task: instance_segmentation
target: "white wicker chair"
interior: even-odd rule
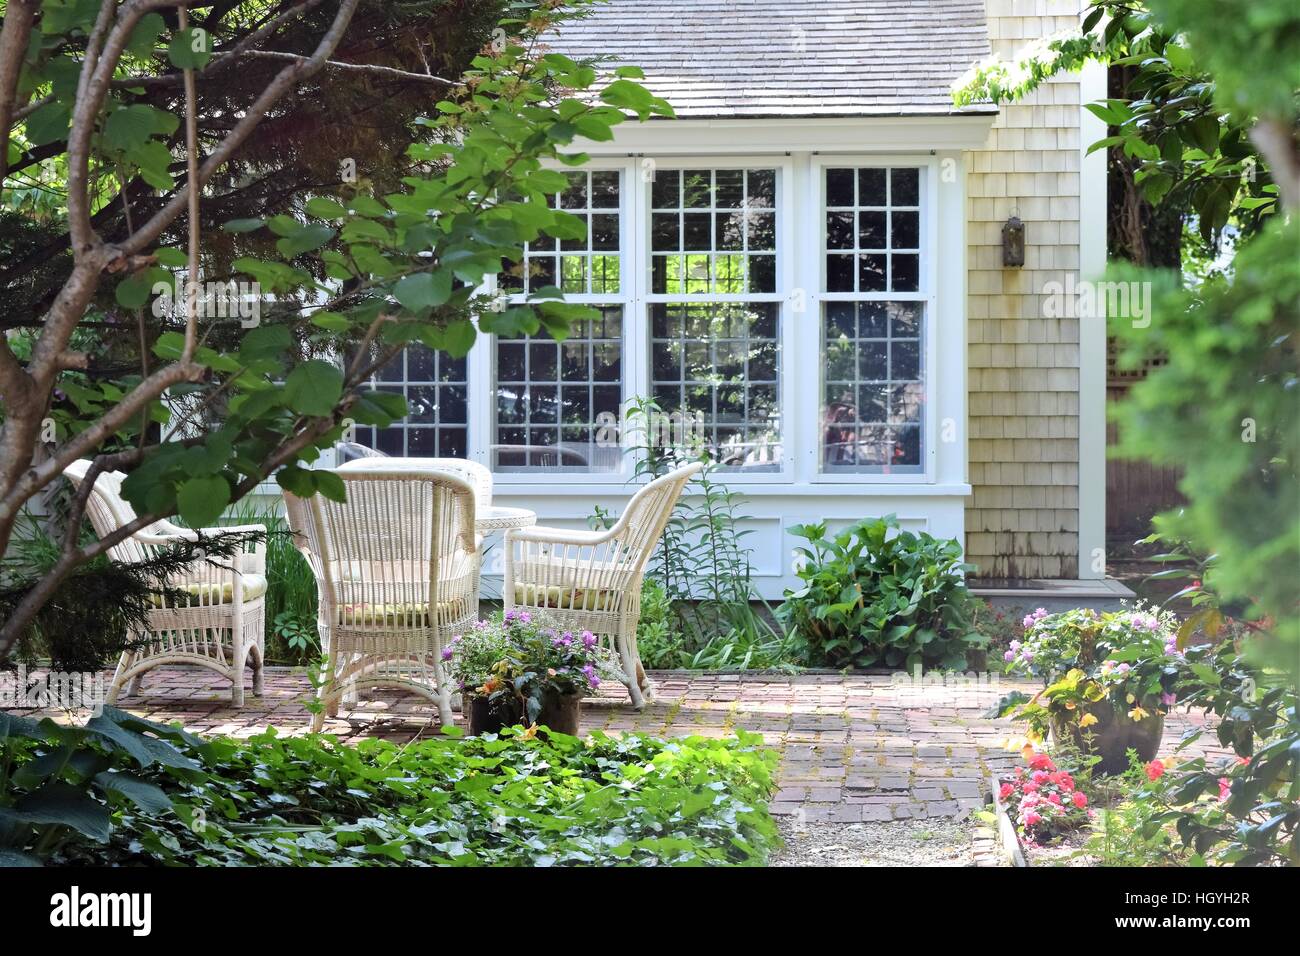
[[[678,498],[701,465],[693,463],[649,483],[635,493],[617,522],[607,531],[593,532],[539,526],[506,532],[504,596],[506,608],[537,610],[566,627],[589,630],[614,645],[622,660],[624,679],[634,706],[641,709],[646,699],[653,699],[653,686],[645,676],[637,652],[636,639],[641,585],[646,564],[661,536]]]
[[[232,682],[232,702],[236,707],[243,706],[245,665],[252,663],[254,695],[262,694],[265,620],[265,539],[249,543],[237,562],[215,558],[199,559],[166,583],[170,587],[186,592],[190,596],[178,604],[158,595],[148,617],[148,633],[130,635],[140,646],[123,653],[107,693],[107,703],[115,702],[123,686],[129,684],[128,695],[138,690],[141,676],[150,669],[169,664],[193,664],[214,670]],[[138,562],[179,541],[192,541],[225,533],[266,532],[263,525],[246,525],[196,530],[183,528],[162,519],[109,548],[108,557],[118,562]],[[87,514],[101,538],[136,519],[136,512],[121,495],[122,472],[100,472],[87,502]],[[92,463],[80,459],[65,470],[66,477],[79,489]]]
[[[477,616],[478,546],[474,530],[475,493],[469,484],[445,472],[404,470],[372,474],[339,469],[336,473],[345,483],[347,501],[343,505],[317,496],[305,500],[285,493],[289,520],[315,576],[319,594],[319,628],[329,671],[319,691],[324,712],[316,715],[312,726],[319,731],[325,715],[336,716],[342,696],[352,698],[362,687],[391,686],[409,690],[437,703],[443,724],[453,723],[450,695],[440,654],[447,642],[470,626]]]

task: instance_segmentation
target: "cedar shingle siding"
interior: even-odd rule
[[[967,506],[967,555],[985,579],[1078,577],[1079,335],[1078,318],[1043,318],[1043,286],[1079,269],[1080,91],[1077,73],[1053,80],[1019,103],[1002,106],[985,150],[971,152],[968,179],[968,297],[970,472],[973,495]],[[1008,59],[1035,38],[1077,28],[1079,3],[1035,0],[988,0],[988,27],[993,53]],[[1001,267],[1001,227],[1014,210],[1026,224],[1026,261],[1023,269]]]

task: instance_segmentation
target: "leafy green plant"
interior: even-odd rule
[[[520,866],[761,864],[780,840],[766,806],[778,757],[754,734],[721,740],[694,737],[667,742],[640,735],[608,736],[597,732],[584,739],[515,729],[475,738],[439,737],[401,746],[373,738],[346,746],[329,737],[280,737],[272,730],[247,740],[179,738],[173,741],[186,766],[155,763],[143,773],[171,800],[171,810],[155,795],[149,806],[114,801],[89,837],[72,829],[47,859],[67,864],[212,866],[355,865]],[[35,755],[26,746],[14,757],[15,772],[26,773]]]
[[[317,625],[318,594],[316,581],[306,560],[298,550],[286,519],[277,506],[264,507],[242,504],[229,510],[222,520],[227,524],[260,524],[266,527],[266,566],[267,588],[264,599],[266,623],[266,647],[268,661],[304,665],[319,654],[320,643]]]
[[[492,619],[478,621],[464,634],[454,636],[442,653],[452,679],[464,695],[486,697],[493,711],[530,724],[535,723],[548,697],[595,692],[604,678],[619,678],[621,671],[612,654],[590,630],[577,633],[552,626],[543,614],[511,609]]]
[[[649,669],[673,669],[687,666],[688,655],[686,651],[684,638],[677,626],[677,618],[673,606],[662,584],[654,578],[645,578],[641,589],[640,612],[636,635],[638,652],[644,666]]]
[[[894,515],[859,522],[830,539],[823,523],[791,527],[791,533],[810,542],[797,550],[801,564],[796,572],[805,585],[797,591],[789,591],[777,614],[798,633],[806,647],[807,663],[818,666],[867,668],[878,666],[894,667],[939,666],[950,669],[965,669],[972,655],[987,645],[987,638],[971,630],[971,599],[961,577],[971,566],[962,563],[960,543],[900,530]]]
[[[172,817],[172,800],[161,784],[172,790],[203,778],[199,761],[204,743],[182,730],[142,719],[106,706],[101,714],[90,719],[84,727],[65,726],[48,719],[39,722],[0,711],[0,866],[37,865],[62,858],[75,847],[96,847],[94,852],[103,853],[111,835],[114,817],[125,812],[146,814],[162,822]]]

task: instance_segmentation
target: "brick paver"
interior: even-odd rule
[[[879,674],[727,674],[668,672],[655,674],[658,698],[639,713],[631,709],[623,689],[615,684],[583,705],[582,730],[637,731],[662,736],[730,736],[737,728],[758,733],[783,755],[771,811],[811,823],[873,821],[927,817],[962,817],[983,804],[988,774],[1015,766],[1020,754],[1006,749],[1007,738],[1018,730],[1011,722],[982,716],[1005,692],[1030,686],[1006,681],[972,685],[918,684]],[[147,673],[143,693],[118,701],[122,708],[160,722],[179,721],[194,732],[242,737],[275,725],[282,733],[306,733],[311,718],[303,703],[311,688],[303,671],[268,667],[263,697],[249,695],[242,711],[230,706],[228,685],[202,669],[169,667]],[[371,736],[406,742],[436,732],[430,721],[434,710],[418,697],[380,690],[326,723],[326,731],[347,739]],[[1166,721],[1164,754],[1199,717],[1177,712]]]

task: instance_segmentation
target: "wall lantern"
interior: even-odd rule
[[[1025,228],[1023,223],[1014,212],[1002,227],[1002,259],[1004,267],[1023,267],[1025,260]]]

